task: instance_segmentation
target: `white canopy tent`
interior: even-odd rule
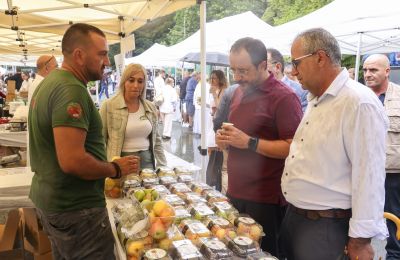
[[[263,21],[251,12],[251,11],[223,18],[216,21],[206,23],[205,30],[205,39],[206,37],[205,47],[207,52],[218,52],[228,54],[231,46],[236,40],[244,37],[263,38],[268,37],[268,33],[273,27]],[[200,36],[201,34],[201,28],[198,31],[186,39],[172,46],[164,48],[159,45],[154,45],[140,55],[127,60],[127,62],[136,61],[143,61],[143,65],[149,62],[158,63],[168,62],[175,63],[187,54],[191,52],[201,52]],[[156,57],[153,56],[154,50],[157,55]]]
[[[352,54],[357,55],[357,60],[356,69],[358,69],[358,64],[360,55],[374,53],[386,53],[400,50],[400,25],[398,16],[400,12],[400,1],[396,0],[380,0],[378,5],[383,8],[378,8],[375,0],[336,0],[331,3],[307,15],[279,26],[274,27],[270,35],[269,40],[265,41],[266,45],[272,47],[279,49],[283,54],[290,54],[290,47],[293,40],[298,33],[304,30],[317,27],[321,27],[329,31],[335,36],[339,43],[343,54]]]
[[[19,54],[23,56],[46,54],[60,54],[60,41],[65,31],[70,24],[81,22],[88,23],[98,27],[105,32],[109,43],[114,43],[124,41],[130,33],[147,23],[159,17],[167,15],[176,11],[196,4],[196,0],[154,0],[150,1],[146,0],[37,0],[33,1],[19,0],[4,0],[0,2],[0,54],[4,53]],[[131,50],[135,45],[131,45]]]
[[[250,37],[262,39],[267,37],[269,32],[273,27],[263,21],[251,12],[249,11],[240,14],[227,17],[211,22],[206,23],[206,39],[207,37],[206,45],[207,51],[213,52],[228,53],[233,43],[237,40],[244,37]],[[174,51],[179,51],[184,54],[180,58],[190,52],[200,52],[200,30],[178,44],[169,47]]]
[[[130,58],[126,58],[125,61],[126,64],[134,63],[138,63],[142,65],[147,68],[156,67],[181,67],[183,63],[176,59],[177,55],[181,55],[173,53],[169,47],[156,43],[151,46],[151,47],[141,54],[137,56]],[[187,66],[191,68],[193,66]]]

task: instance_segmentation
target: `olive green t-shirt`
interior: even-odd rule
[[[82,128],[87,132],[85,143],[85,150],[99,160],[106,161],[106,156],[104,140],[102,133],[102,124],[100,116],[84,84],[67,71],[57,69],[47,76],[41,83],[33,94],[30,106],[28,121],[31,168],[34,173],[31,186],[30,197],[36,206],[46,212],[62,212],[95,207],[105,207],[105,202],[103,190],[104,186],[104,179],[92,180],[84,180],[73,175],[64,173],[61,169],[57,159],[53,132],[53,128],[63,126]]]

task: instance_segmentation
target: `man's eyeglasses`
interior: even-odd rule
[[[249,71],[249,69],[234,69],[232,68],[229,70],[231,75],[246,76]]]
[[[303,59],[310,57],[316,54],[317,52],[316,50],[315,52],[301,56],[295,59],[294,59],[291,61],[293,68],[297,69],[298,65],[300,64]]]
[[[51,61],[51,60],[55,59],[55,58],[52,54],[51,58],[49,58],[44,64],[46,67]],[[58,63],[57,66],[58,68]]]

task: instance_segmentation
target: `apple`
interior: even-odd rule
[[[215,235],[218,239],[223,240],[226,234],[226,230],[224,229],[218,229],[215,233]]]
[[[159,200],[154,203],[153,210],[156,215],[156,216],[160,216],[162,211],[169,206],[168,205],[164,200]]]
[[[127,254],[130,256],[132,256],[140,258],[144,251],[144,243],[141,241],[128,241],[127,244],[126,251],[127,249]]]
[[[121,189],[118,187],[113,187],[109,192],[109,196],[113,198],[117,198],[121,197]]]
[[[172,240],[168,238],[163,238],[165,239],[160,240],[159,244],[159,248],[163,249],[167,251],[168,251],[171,246],[172,242]]]
[[[166,227],[169,227],[173,223],[175,214],[173,209],[171,207],[167,206],[167,207],[163,209],[160,215],[161,219],[161,220]]]
[[[158,240],[162,239],[166,237],[166,230],[163,224],[160,219],[157,219],[152,225],[149,231],[149,233],[154,239]]]
[[[257,225],[252,225],[250,228],[250,233],[249,231],[250,238],[254,241],[258,241],[260,239],[262,231]]]
[[[228,231],[228,236],[230,239],[234,239],[237,235],[236,232],[231,230],[232,231]]]

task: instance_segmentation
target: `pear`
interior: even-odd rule
[[[159,197],[158,191],[156,190],[152,190],[151,193],[151,199],[154,201],[158,199]]]
[[[145,194],[145,192],[143,190],[139,189],[137,190],[135,190],[134,195],[136,199],[140,202],[142,202],[144,198]]]

